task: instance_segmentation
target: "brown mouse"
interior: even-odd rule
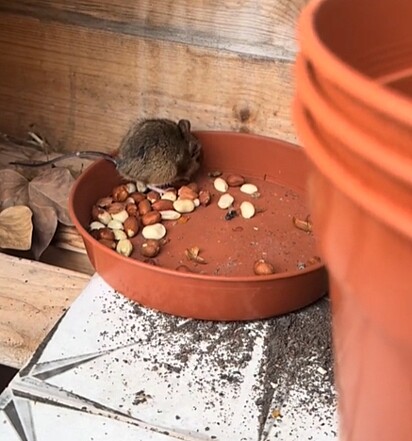
[[[191,132],[191,126],[188,120],[181,120],[177,123],[167,119],[145,119],[133,123],[121,142],[116,156],[112,156],[106,153],[94,151],[85,151],[68,153],[48,161],[40,162],[10,162],[14,165],[37,167],[53,164],[72,157],[87,158],[102,157],[114,163],[120,175],[126,179],[140,182],[153,189],[170,185],[178,181],[187,180],[196,172],[200,164],[201,144]]]

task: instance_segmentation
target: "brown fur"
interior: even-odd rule
[[[171,184],[182,179],[188,179],[199,167],[200,144],[190,131],[190,121],[182,120],[177,124],[171,120],[163,119],[152,119],[140,121],[132,125],[128,132],[122,140],[118,155],[118,170],[125,177],[138,180],[146,184],[159,185]]]
[[[87,158],[102,157],[113,162],[122,176],[128,179],[141,182],[147,185],[158,186],[168,185],[183,180],[187,180],[199,169],[201,150],[201,144],[190,131],[191,126],[189,120],[181,120],[177,123],[167,119],[147,119],[133,123],[121,142],[117,156],[113,157],[103,152],[89,151],[74,152],[66,154],[48,161],[40,162],[12,162],[13,165],[36,167],[54,164],[58,162],[72,157]]]

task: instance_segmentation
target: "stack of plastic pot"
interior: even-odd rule
[[[312,165],[309,181],[309,200],[315,233],[318,237],[321,253],[329,271],[332,308],[336,376],[340,421],[340,441],[412,441],[412,0],[314,0],[304,9],[299,20],[298,35],[300,50],[296,65],[297,90],[294,102],[294,118],[298,134]]]

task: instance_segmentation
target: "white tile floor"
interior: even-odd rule
[[[262,368],[265,364],[264,338],[269,322],[259,326],[254,322],[242,324],[248,330],[243,347],[251,352],[246,361],[241,351],[231,351],[231,339],[219,339],[219,335],[211,334],[206,341],[197,341],[184,329],[188,319],[174,319],[174,328],[170,328],[171,317],[145,308],[136,309],[134,304],[113,291],[99,276],[95,275],[88,286],[35,354],[31,361],[12,382],[0,398],[0,441],[132,440],[147,441],[184,440],[254,441],[297,440],[332,441],[336,439],[336,405],[317,405],[315,413],[301,406],[302,398],[309,393],[292,385],[288,397],[282,408],[282,417],[274,418],[271,411],[274,406],[259,406],[259,400],[265,399],[265,384],[262,380]],[[182,349],[196,344],[197,350],[182,359]],[[313,365],[313,375],[322,376],[322,370]],[[228,325],[222,322],[218,329],[224,331]],[[230,354],[230,363],[224,362]]]

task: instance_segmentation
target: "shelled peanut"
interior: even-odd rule
[[[89,226],[90,234],[102,244],[127,257],[131,255],[133,251],[132,239],[140,232],[145,240],[140,249],[140,253],[145,257],[153,257],[160,252],[160,240],[166,236],[167,231],[162,221],[177,221],[183,214],[192,212],[201,205],[207,205],[210,201],[210,192],[201,190],[201,201],[197,184],[193,183],[181,187],[177,190],[171,189],[161,194],[155,191],[144,193],[137,191],[137,187],[134,183],[130,182],[115,187],[110,196],[99,199],[93,207],[91,215],[92,221]]]
[[[229,220],[238,215],[245,219],[253,218],[257,211],[252,202],[246,199],[259,197],[258,187],[250,183],[241,175],[230,174],[225,177],[221,174],[217,177],[213,177],[213,187],[218,193],[213,201],[209,190],[200,187],[194,182],[184,185],[177,189],[169,189],[161,193],[151,190],[146,192],[138,191],[139,187],[132,182],[119,185],[113,189],[111,195],[98,200],[92,209],[91,220],[89,227],[90,234],[102,244],[127,257],[133,253],[133,245],[132,240],[140,233],[144,242],[139,242],[139,251],[142,256],[149,259],[157,256],[161,251],[167,232],[164,222],[178,222],[182,215],[194,212],[199,207],[206,207],[213,202],[222,210],[226,210],[225,220]],[[238,191],[245,196],[237,203],[233,194],[239,195]],[[235,202],[239,206],[234,208]],[[233,193],[235,188],[237,193]]]
[[[229,210],[225,218],[225,219],[230,220],[235,216],[229,214],[233,213],[233,207],[235,200],[234,196],[230,192],[230,188],[235,187],[240,187],[240,192],[255,198],[260,196],[258,189],[254,184],[246,183],[246,180],[243,176],[231,174],[225,179],[220,176],[215,179],[213,183],[215,189],[222,194],[217,203],[218,207],[224,210]],[[241,202],[239,206],[240,214],[244,219],[250,219],[256,214],[256,210],[253,204],[249,201],[246,200]]]

